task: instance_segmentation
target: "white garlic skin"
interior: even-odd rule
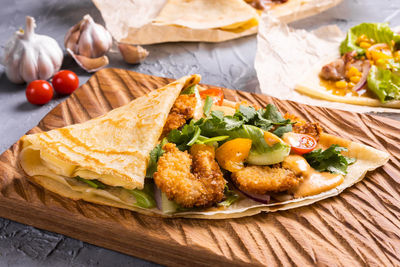
[[[36,27],[34,18],[27,16],[26,19],[26,27],[25,31],[20,30],[16,32],[6,44],[3,59],[6,74],[9,80],[14,83],[22,83],[40,79],[42,80],[46,80],[50,78],[60,69],[63,58],[63,53],[57,42],[51,37],[34,33],[34,28]]]
[[[74,54],[84,56],[91,58],[96,58],[105,55],[112,46],[112,39],[111,35],[102,25],[95,23],[90,15],[85,15],[81,21],[77,24],[69,29],[64,39],[64,44],[66,49],[70,49]]]

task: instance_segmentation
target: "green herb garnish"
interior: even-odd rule
[[[318,171],[322,172],[325,171],[345,175],[347,171],[348,166],[354,163],[357,160],[354,158],[347,157],[341,154],[342,151],[347,151],[347,149],[343,147],[336,145],[332,145],[327,149],[323,151],[321,149],[315,150],[311,152],[303,155],[304,157],[310,165],[312,167]]]

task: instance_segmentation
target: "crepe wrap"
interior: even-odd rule
[[[340,43],[345,39],[345,34],[335,25],[324,26],[312,31],[291,28],[284,23],[265,15],[260,21],[257,52],[255,62],[255,66],[262,93],[275,97],[282,100],[292,100],[300,103],[357,112],[385,112],[400,113],[400,101],[392,101],[385,103],[381,103],[377,98],[340,96],[334,95],[328,92],[324,87],[320,85],[319,72],[324,65],[340,57],[339,48]]]
[[[79,176],[86,179],[96,179],[110,186],[120,186],[128,189],[143,188],[145,175],[150,151],[156,146],[169,112],[182,89],[199,82],[201,76],[194,75],[184,77],[168,85],[136,99],[124,106],[115,109],[100,117],[81,123],[45,132],[29,135],[22,137],[23,147],[21,154],[21,165],[27,174],[31,176],[40,175],[51,176],[55,173],[67,177]]]
[[[255,10],[241,0],[194,0],[190,1],[176,0],[123,0],[119,1],[107,0],[92,0],[101,13],[107,28],[118,42],[134,44],[150,44],[167,42],[188,41],[220,42],[254,34],[258,31],[256,26],[245,29],[250,25],[240,28],[243,24],[258,16]],[[298,20],[319,13],[339,3],[343,0],[290,0],[286,3],[274,5],[270,10],[270,15],[287,22]]]
[[[386,163],[389,158],[388,154],[368,146],[323,133],[320,138],[319,145],[324,148],[328,148],[333,143],[349,149],[344,155],[356,158],[356,162],[348,167],[348,172],[342,184],[335,188],[317,195],[271,204],[262,204],[247,198],[242,198],[227,208],[211,208],[207,210],[182,212],[173,214],[163,214],[158,208],[148,209],[141,208],[135,205],[137,199],[125,189],[121,187],[116,187],[104,189],[97,189],[80,182],[74,178],[77,174],[86,179],[97,179],[108,185],[121,186],[128,188],[141,188],[143,184],[149,153],[155,146],[172,105],[182,89],[190,85],[198,83],[201,78],[197,75],[183,77],[177,81],[137,99],[127,105],[114,110],[101,117],[93,119],[84,123],[53,130],[48,132],[24,136],[22,140],[23,144],[20,161],[22,167],[33,181],[47,189],[62,196],[76,200],[82,199],[86,201],[130,210],[145,214],[166,217],[179,217],[213,219],[233,218],[252,215],[262,212],[270,212],[308,205],[317,201],[334,196],[361,180],[367,172],[375,169]],[[223,106],[217,108],[227,113],[233,113],[236,103],[225,100]],[[116,152],[119,160],[114,157]],[[65,132],[71,133],[65,136]]]

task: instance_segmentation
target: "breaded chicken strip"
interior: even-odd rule
[[[196,145],[192,146],[191,153],[181,151],[172,143],[168,143],[162,147],[165,152],[160,158],[158,162],[157,172],[154,175],[154,180],[157,186],[167,195],[168,199],[173,200],[180,205],[187,208],[196,207],[207,207],[219,202],[224,198],[224,189],[226,182],[218,165],[215,159],[214,148],[206,145]]]
[[[301,177],[297,177],[291,170],[280,167],[258,166],[250,165],[237,172],[232,173],[231,177],[234,182],[238,185],[240,189],[250,193],[259,194],[264,194],[268,192],[280,192],[288,190],[293,188],[297,186],[302,179]]]
[[[292,129],[294,133],[306,134],[311,136],[315,138],[318,143],[319,137],[320,135],[323,131],[322,127],[317,122],[311,123],[304,120],[294,115],[287,113],[284,116],[285,119],[289,119],[294,122],[297,122],[291,127],[294,129]]]
[[[171,130],[180,128],[185,124],[187,120],[193,118],[194,113],[196,105],[196,98],[194,94],[187,95],[185,94],[179,96],[175,102],[167,118],[166,124],[164,126],[163,130],[162,137],[165,137]]]

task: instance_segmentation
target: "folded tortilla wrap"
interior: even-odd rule
[[[400,107],[400,100],[393,100],[382,103],[377,97],[363,96],[342,96],[333,94],[326,89],[322,84],[321,86],[321,80],[319,75],[322,67],[327,64],[339,58],[339,53],[335,54],[327,58],[316,64],[306,76],[295,86],[295,90],[301,93],[314,98],[336,102],[344,103],[348,104],[365,106],[374,107],[379,107],[399,109]]]
[[[198,83],[200,78],[197,74],[179,79],[175,82],[133,101],[127,105],[116,109],[103,116],[81,124],[74,125],[44,133],[24,136],[22,140],[23,144],[20,161],[23,168],[33,181],[47,189],[62,196],[76,200],[82,199],[86,201],[136,211],[143,214],[167,217],[179,217],[213,219],[233,218],[253,215],[263,211],[268,212],[284,210],[307,205],[337,195],[344,190],[362,179],[368,171],[374,170],[387,162],[389,158],[388,154],[368,146],[323,133],[320,137],[319,145],[323,148],[327,148],[334,143],[349,149],[344,154],[349,157],[357,158],[356,162],[348,167],[348,173],[344,178],[344,182],[335,188],[317,195],[285,201],[280,203],[262,204],[247,198],[242,198],[227,208],[221,207],[216,207],[166,214],[156,208],[146,209],[135,205],[137,199],[126,189],[135,188],[142,188],[148,160],[149,153],[156,144],[158,140],[170,109],[182,88]],[[78,175],[86,179],[97,179],[105,184],[115,186],[104,189],[94,188],[73,178]],[[231,114],[235,111],[236,103],[225,100],[222,106],[213,105],[215,109]]]
[[[183,88],[199,82],[201,76],[193,75],[184,77],[166,86],[134,100],[128,104],[113,110],[102,116],[83,123],[32,135],[27,135],[22,138],[23,148],[21,155],[21,165],[27,174],[31,176],[39,175],[46,176],[60,175],[64,177],[74,177],[79,176],[86,179],[97,179],[107,185],[124,187],[128,189],[143,188],[146,169],[150,151],[154,148],[157,143],[170,110]]]
[[[216,0],[212,1],[204,0],[169,0],[163,8],[160,13],[152,22],[159,25],[172,25],[185,27],[195,29],[217,29],[217,28],[230,31],[240,32],[258,25],[258,15],[256,10],[242,0]]]

